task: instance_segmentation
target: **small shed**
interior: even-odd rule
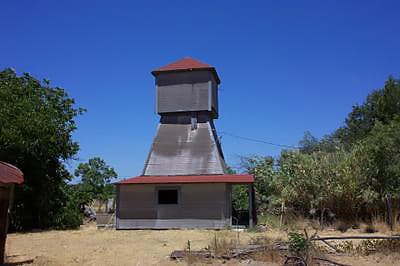
[[[232,185],[239,184],[247,184],[249,188],[249,225],[252,226],[255,219],[253,176],[248,174],[237,175],[228,173],[222,149],[213,120],[219,117],[218,94],[220,79],[214,67],[191,58],[185,58],[152,71],[155,78],[156,102],[156,111],[160,116],[160,121],[143,170],[142,175],[124,180],[117,184],[116,215],[116,229],[135,229],[154,228],[158,229],[175,228],[222,228],[233,225],[232,218]]]
[[[212,229],[225,228],[235,224],[232,220],[232,185],[239,184],[248,184],[250,193],[252,192],[253,176],[245,174],[241,175],[221,174],[223,175],[209,175],[185,176],[181,175],[171,176],[143,176],[131,178],[118,183],[117,188],[117,211],[116,229],[143,229],[150,228],[155,229],[178,228],[205,228]],[[252,225],[254,220],[253,211],[252,195],[250,195],[249,225]]]
[[[12,165],[4,162],[0,162],[0,250],[0,265],[4,265],[5,253],[5,249],[6,239],[8,228],[8,216],[9,208],[11,208],[13,196],[14,186],[16,184],[21,184],[24,182],[23,173],[19,169]]]

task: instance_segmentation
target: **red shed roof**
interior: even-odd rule
[[[253,183],[254,179],[253,175],[247,174],[223,174],[221,175],[196,175],[182,176],[178,175],[174,176],[141,176],[129,178],[121,181],[116,184],[168,184],[191,183]]]
[[[20,184],[24,182],[23,173],[16,167],[10,164],[3,162],[0,161],[0,183],[7,184],[13,183]]]
[[[190,57],[186,57],[179,60],[159,68],[152,71],[151,73],[155,76],[159,73],[164,72],[188,71],[201,70],[209,70],[213,73],[216,80],[218,84],[220,84],[220,80],[216,71],[214,67],[208,64],[199,61]]]

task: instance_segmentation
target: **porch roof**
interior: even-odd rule
[[[250,174],[221,174],[219,175],[185,175],[163,176],[139,176],[126,179],[116,183],[121,185],[128,184],[169,184],[192,183],[230,183],[237,184],[254,183],[254,176]]]
[[[20,184],[24,182],[24,180],[23,173],[16,167],[10,164],[0,161],[0,183],[3,184],[13,184],[11,183]]]

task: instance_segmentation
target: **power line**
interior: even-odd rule
[[[266,144],[279,147],[286,148],[297,149],[300,147],[290,145],[273,143],[268,141],[256,139],[251,138],[247,137],[245,137],[233,134],[228,132],[223,131],[219,133],[222,135],[225,135],[239,139],[255,142],[260,143]]]

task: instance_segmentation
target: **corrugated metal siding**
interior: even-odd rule
[[[165,86],[161,86],[157,87],[157,101],[158,99],[157,107],[158,113],[176,112],[185,111],[200,111],[209,110],[208,105],[209,98],[208,91],[208,83],[197,83],[195,84],[181,84]]]
[[[191,174],[201,174],[222,173],[215,144],[209,134],[207,124],[198,124],[198,130],[192,131],[190,125],[160,125],[160,127],[146,168],[145,175],[168,175]]]
[[[170,185],[179,184],[186,184],[213,183],[238,184],[249,184],[254,183],[254,176],[250,174],[214,174],[212,175],[180,175],[158,176],[138,176],[125,179],[120,181],[114,184],[126,185],[124,184],[172,184]]]
[[[227,214],[226,216],[228,220],[229,218],[229,225],[232,225],[232,186],[231,184],[227,184],[227,190],[226,195],[227,205],[226,203],[227,210]]]
[[[224,160],[218,148],[216,139],[209,121],[205,123],[198,123],[198,129],[192,130],[190,124],[160,124],[157,131],[143,174],[152,176],[163,175],[189,175],[212,174],[224,174]]]
[[[211,132],[213,135],[218,152],[221,165],[222,169],[224,173],[227,173],[227,168],[223,153],[221,144],[219,139],[217,133],[215,126],[212,119],[212,121],[210,121]]]
[[[175,229],[186,228],[217,229],[222,229],[226,227],[231,225],[230,220],[221,220],[199,219],[138,219],[117,219],[117,229]]]
[[[210,80],[214,81],[215,83],[215,78],[214,78],[212,73],[208,70],[196,70],[198,71],[180,72],[175,72],[159,73],[156,78],[156,85],[159,86],[167,86],[177,84],[187,84],[202,83],[206,83]]]
[[[209,89],[211,83],[212,90],[217,90],[217,84],[211,72],[207,71],[197,71],[192,72],[164,73],[157,76],[156,81],[156,105],[158,113],[166,113],[188,111],[208,111],[217,110],[218,108],[214,105],[217,100],[212,98],[218,96]],[[211,101],[212,106],[209,105]]]
[[[213,111],[218,117],[218,85],[215,83],[211,83],[211,99],[212,103],[211,104],[211,108]]]
[[[119,200],[118,218],[121,220],[126,219],[145,219],[149,220],[156,219],[173,219],[178,220],[182,219],[205,220],[212,220],[225,221],[230,219],[229,207],[230,202],[227,194],[231,192],[226,184],[186,184],[176,185],[173,187],[179,187],[179,201],[177,205],[161,205],[157,204],[157,189],[170,186],[154,185],[150,184],[148,185],[121,185],[120,187],[118,200]]]
[[[118,207],[119,205],[118,214],[119,218],[137,218],[148,219],[157,218],[157,215],[154,195],[154,186],[148,185],[134,185],[130,186],[119,186],[119,192]]]

